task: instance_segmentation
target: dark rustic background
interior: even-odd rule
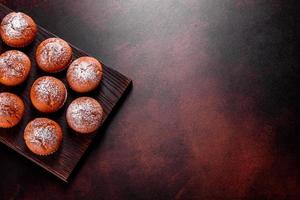
[[[300,199],[300,154],[299,105],[300,71],[296,53],[296,44],[298,35],[299,9],[295,1],[271,0],[114,0],[91,0],[31,1],[27,0],[13,1],[0,1],[10,8],[28,13],[42,26],[90,54],[101,58],[103,62],[133,79],[134,85],[132,91],[104,131],[101,140],[97,141],[69,184],[64,184],[59,180],[4,146],[0,144],[0,198],[9,199]]]

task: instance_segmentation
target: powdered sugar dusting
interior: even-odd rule
[[[75,127],[79,129],[82,129],[88,126],[91,127],[97,127],[100,125],[102,118],[102,110],[101,106],[99,107],[98,103],[94,102],[95,100],[85,97],[81,97],[71,103],[68,109],[68,114],[72,121]]]
[[[68,59],[67,52],[67,51],[64,45],[60,40],[56,39],[54,39],[54,40],[46,44],[43,48],[41,54],[41,64],[46,64],[50,63],[54,64],[58,63],[65,62],[66,59]]]
[[[7,78],[16,78],[23,77],[25,73],[24,58],[24,54],[18,51],[8,51],[6,52],[0,56],[0,77],[4,76]]]
[[[3,28],[6,34],[11,37],[17,38],[21,38],[23,35],[23,31],[24,31],[30,26],[24,17],[24,14],[20,13],[11,13],[11,14],[6,17],[8,18],[4,18],[3,23]]]
[[[42,122],[38,120],[36,120],[32,122],[32,133],[29,134],[29,142],[30,142],[42,147],[42,148],[46,149],[50,146],[57,145],[58,141],[58,139],[56,131],[56,127],[52,124]]]
[[[81,62],[79,66],[74,69],[74,71],[76,78],[81,80],[86,81],[88,79],[89,79],[93,80],[97,78],[97,71],[93,65],[92,63],[83,61],[85,62]]]
[[[101,71],[95,62],[89,61],[83,61],[79,59],[78,59],[74,61],[70,67],[70,72],[71,78],[75,81],[80,82],[78,83],[83,83],[99,81],[101,78]]]
[[[37,96],[38,100],[45,102],[49,105],[53,105],[58,102],[61,98],[62,92],[61,92],[59,87],[55,81],[50,77],[43,77],[37,84],[36,88],[35,89]]]
[[[0,117],[8,117],[16,114],[18,109],[17,103],[15,99],[10,95],[7,93],[1,93],[0,96]]]

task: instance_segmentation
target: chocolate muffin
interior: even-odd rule
[[[88,92],[94,90],[99,84],[101,80],[103,75],[103,71],[101,63],[96,59],[92,57],[81,57],[72,62],[68,69],[67,74],[67,80],[71,88],[75,91],[81,93]]]
[[[23,101],[17,95],[10,93],[6,92],[2,92],[1,94],[0,92],[0,127],[3,128],[9,128],[14,126],[18,124],[22,118],[24,114],[25,107]]]
[[[36,109],[42,112],[48,113],[55,112],[61,108],[64,104],[67,98],[67,91],[65,86],[59,79],[49,76],[44,76],[39,78],[34,82],[30,91],[30,98],[32,103]]]
[[[44,156],[52,154],[58,150],[61,145],[63,137],[63,132],[59,124],[54,121],[47,118],[37,118],[29,122],[24,131],[24,140],[27,147],[35,154]]]
[[[49,38],[45,40],[37,47],[36,54],[36,61],[38,65],[42,70],[46,72],[53,73],[61,71],[65,69],[68,65],[71,60],[72,56],[72,49],[67,42],[59,38]]]
[[[75,131],[79,133],[86,134],[91,133],[97,130],[100,126],[102,122],[104,113],[101,105],[94,99],[90,97],[80,97],[76,99],[68,106],[66,117],[68,125]]]
[[[9,50],[11,51],[7,51],[0,55],[0,82],[5,85],[10,86],[14,86],[20,84],[25,81],[28,75],[31,68],[31,62],[27,55],[20,51],[14,50]]]
[[[12,47],[24,47],[28,45],[35,39],[37,32],[37,26],[31,17],[21,12],[11,12],[3,18],[0,28],[0,32],[2,40],[8,45]]]

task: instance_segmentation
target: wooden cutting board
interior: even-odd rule
[[[58,37],[39,26],[39,28],[36,40],[29,46],[25,48],[19,49],[28,55],[32,63],[32,67],[29,78],[21,85],[16,87],[7,87],[0,84],[0,92],[11,92],[21,97],[24,101],[26,110],[22,121],[15,127],[7,129],[0,128],[0,142],[6,145],[56,176],[68,183],[68,179],[94,139],[99,139],[95,136],[101,135],[101,128],[95,134],[87,136],[78,135],[68,127],[65,116],[66,110],[71,101],[80,96],[89,96],[94,98],[100,102],[105,112],[102,127],[114,110],[120,101],[122,101],[132,86],[132,81],[128,78],[120,73],[106,66],[102,62],[104,71],[103,79],[99,87],[93,92],[82,95],[76,93],[71,90],[67,84],[66,79],[66,70],[57,74],[49,74],[42,71],[37,67],[34,56],[37,47],[39,43],[48,38]],[[29,151],[23,140],[23,132],[28,122],[37,117],[47,117],[56,121],[62,126],[64,133],[64,137],[62,145],[58,152],[54,153],[53,155],[44,157],[35,155]],[[36,79],[45,75],[50,75],[58,78],[64,82],[68,89],[68,98],[64,107],[56,113],[49,114],[45,114],[37,111],[32,105],[29,97],[29,93],[31,86]],[[88,55],[86,53],[70,44],[73,49],[73,60],[79,57]],[[11,10],[0,3],[0,19],[13,10]],[[2,53],[13,48],[7,46],[1,40],[0,47],[1,54]]]

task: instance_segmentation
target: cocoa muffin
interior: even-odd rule
[[[0,127],[3,128],[9,128],[14,126],[18,124],[22,118],[24,114],[25,107],[23,101],[17,95],[10,93],[6,92],[2,92],[1,94],[0,92]]]
[[[63,132],[59,124],[54,121],[47,118],[37,118],[29,122],[24,131],[24,140],[27,147],[34,153],[38,155],[44,156],[52,154],[58,150],[62,142],[63,136]]]
[[[68,83],[73,90],[80,93],[88,92],[94,90],[99,84],[102,78],[103,74],[102,66],[100,62],[96,59],[92,57],[81,57],[72,62],[68,69],[67,74],[67,79]]]
[[[91,133],[97,130],[100,126],[102,122],[104,113],[103,112],[102,106],[94,99],[90,97],[80,97],[76,99],[69,105],[69,106],[67,110],[66,117],[68,125],[75,131],[79,133],[86,134]]]
[[[14,50],[9,50],[11,51],[7,51],[0,55],[0,82],[5,85],[10,86],[14,86],[20,84],[25,81],[28,75],[31,68],[31,62],[27,55],[20,51]]]
[[[59,72],[65,69],[68,65],[71,60],[72,56],[72,49],[67,42],[59,38],[48,38],[38,45],[36,52],[36,61],[38,65],[43,71],[51,73]]]
[[[33,105],[36,109],[42,112],[48,113],[55,112],[61,108],[64,104],[67,98],[67,91],[65,86],[59,79],[49,76],[44,76],[39,78],[33,83],[33,84],[30,91],[30,98]]]
[[[12,47],[24,47],[28,45],[35,39],[37,32],[37,26],[32,18],[25,14],[21,12],[11,12],[3,18],[0,28],[0,32],[2,40],[8,45]]]

